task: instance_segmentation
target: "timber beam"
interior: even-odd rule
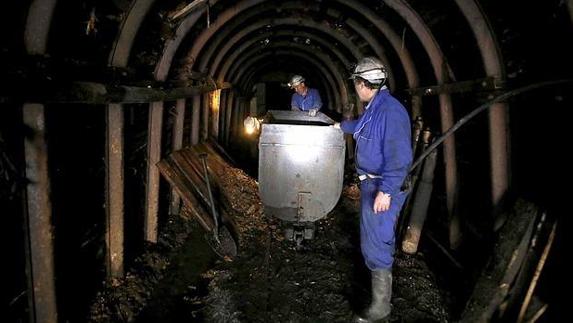
[[[431,96],[442,94],[464,93],[473,92],[488,92],[499,91],[505,88],[505,82],[499,78],[487,77],[486,78],[450,83],[434,86],[420,87],[406,90],[404,91],[410,95]]]
[[[196,86],[180,87],[167,89],[151,87],[142,87],[119,85],[109,85],[93,82],[75,82],[60,84],[55,84],[51,82],[43,82],[32,86],[27,86],[26,89],[18,87],[12,91],[5,92],[0,95],[0,103],[25,101],[32,103],[64,103],[87,104],[103,104],[120,103],[124,104],[137,103],[146,103],[164,101],[175,101],[179,99],[189,98],[200,94],[220,89],[224,89],[231,88],[231,84],[227,82],[210,82],[206,84]]]

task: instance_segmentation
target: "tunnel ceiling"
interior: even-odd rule
[[[297,72],[318,73],[314,81],[325,85],[327,92],[341,101],[347,101],[349,93],[345,78],[352,63],[362,56],[375,55],[385,62],[393,77],[390,81],[391,88],[402,89],[456,80],[450,61],[456,66],[456,72],[466,78],[484,76],[485,72],[476,69],[480,62],[480,53],[469,25],[458,7],[474,1],[440,1],[440,6],[429,7],[424,1],[389,0],[385,1],[273,1],[255,0],[233,1],[219,0],[171,1],[134,0],[130,3],[118,0],[106,2],[92,1],[77,2],[47,0],[36,3],[56,3],[47,48],[53,55],[98,65],[105,61],[112,66],[130,69],[137,78],[154,78],[159,81],[192,79],[198,75],[211,77],[218,82],[229,82],[244,93],[264,75],[274,72],[290,73]],[[455,46],[439,47],[438,39]],[[183,8],[190,3],[196,6],[187,12]],[[296,64],[284,64],[289,61],[289,55]]]
[[[512,4],[502,6],[489,1],[462,0],[448,1],[395,0],[377,1],[372,0],[286,1],[254,0],[199,0],[191,1],[119,0],[98,1],[32,0],[28,17],[25,4],[15,10],[23,14],[10,17],[12,22],[29,24],[22,45],[18,37],[9,38],[11,53],[18,53],[13,48],[26,48],[29,53],[46,52],[53,61],[84,68],[69,77],[76,79],[92,66],[91,77],[98,79],[120,78],[126,80],[193,81],[209,79],[219,83],[228,82],[246,97],[255,83],[270,75],[305,74],[310,81],[323,89],[331,103],[339,108],[354,101],[346,77],[351,66],[360,57],[370,55],[379,57],[390,71],[389,85],[394,91],[481,78],[488,76],[504,80],[506,73],[502,52],[498,45],[516,34],[501,22],[497,15],[507,14]],[[547,6],[549,14],[561,11],[566,4],[556,3]],[[48,33],[45,44],[38,40],[42,32]],[[72,73],[53,67],[52,74]],[[520,69],[513,60],[509,69]],[[102,71],[102,64],[112,67]]]
[[[209,10],[211,23],[208,29],[205,24],[206,15],[189,30],[188,35],[178,50],[172,71],[183,71],[178,77],[187,77],[189,70],[206,73],[218,81],[227,81],[238,86],[242,90],[248,90],[264,73],[283,72],[310,74],[318,73],[317,81],[328,88],[325,92],[340,94],[340,99],[331,97],[332,102],[342,100],[335,105],[344,104],[348,99],[349,92],[344,78],[353,62],[365,55],[378,56],[385,62],[394,78],[390,82],[395,89],[399,80],[401,88],[409,88],[400,54],[408,66],[411,80],[416,86],[418,76],[407,43],[416,43],[416,39],[405,37],[408,27],[406,22],[388,7],[375,2],[351,1],[247,1],[225,4],[222,0]],[[280,56],[297,62],[295,68],[284,64]],[[422,63],[428,59],[423,54],[415,56]],[[413,44],[414,48],[422,45]]]

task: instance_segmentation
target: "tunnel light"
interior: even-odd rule
[[[258,133],[260,129],[261,120],[254,117],[248,116],[244,121],[244,126],[245,132],[247,135],[251,135],[255,133],[256,132]]]
[[[214,112],[215,112],[219,111],[220,105],[220,99],[221,89],[216,89],[218,90],[215,90],[210,93],[211,103],[211,107]]]

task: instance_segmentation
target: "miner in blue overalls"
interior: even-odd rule
[[[352,134],[356,142],[356,168],[360,180],[361,200],[360,230],[361,250],[367,267],[371,270],[372,303],[362,314],[355,316],[354,322],[377,322],[388,318],[391,310],[392,273],[395,245],[395,228],[398,216],[408,194],[401,189],[412,161],[410,118],[404,106],[391,95],[386,86],[387,73],[382,63],[377,58],[365,57],[358,63],[351,77],[354,81],[355,89],[361,101],[367,103],[364,113],[356,120],[342,122],[339,126],[345,133]]]
[[[317,89],[307,87],[305,83],[305,79],[300,75],[294,75],[288,84],[295,92],[291,98],[291,109],[297,111],[306,111],[311,116],[315,116],[322,106],[322,101],[319,93]]]

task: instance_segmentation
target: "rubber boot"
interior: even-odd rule
[[[353,322],[360,323],[382,322],[386,322],[390,316],[391,308],[392,278],[391,270],[378,270],[372,271],[372,301],[369,307],[360,315],[355,315]]]

